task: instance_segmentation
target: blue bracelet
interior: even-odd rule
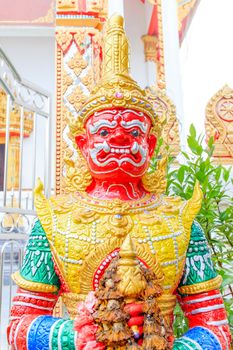
[[[50,330],[52,326],[58,319],[51,316],[41,316],[36,319],[35,320],[32,325],[29,329],[27,339],[28,350],[49,350],[49,338]]]
[[[191,329],[187,332],[180,338],[184,344],[186,339],[188,341],[186,342],[191,342],[194,347],[194,349],[201,350],[222,350],[222,347],[216,335],[210,330],[206,328],[197,326]]]

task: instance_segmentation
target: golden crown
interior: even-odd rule
[[[78,133],[77,127],[85,124],[86,120],[94,113],[98,111],[115,107],[119,107],[144,112],[151,120],[154,127],[156,119],[152,104],[148,100],[145,91],[141,89],[135,81],[129,76],[129,43],[124,31],[124,20],[122,16],[118,15],[113,15],[107,22],[104,36],[103,51],[102,77],[98,85],[94,88],[86,102],[84,104],[76,121],[76,131],[73,124],[72,133]]]

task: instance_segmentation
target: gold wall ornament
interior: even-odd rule
[[[86,1],[87,5],[88,11],[92,11],[100,13],[102,15],[107,15],[107,9],[108,1],[106,0],[88,0]]]
[[[89,68],[85,77],[81,78],[81,82],[86,86],[90,88],[92,90],[94,86],[94,74],[93,69]]]
[[[161,194],[166,192],[167,184],[167,157],[165,157],[157,161],[157,168],[155,172],[151,172],[149,171],[143,176],[142,180],[143,186],[148,192],[157,194]]]
[[[215,148],[214,151],[213,156],[216,162],[222,164],[233,164],[233,89],[226,85],[221,89],[211,98],[206,107],[206,115],[205,126],[206,130],[207,140],[212,136],[214,139],[214,144]]]
[[[161,151],[162,156],[167,153],[166,147],[170,148],[169,149],[169,155],[175,157],[179,154],[180,150],[179,122],[176,116],[176,108],[171,99],[167,96],[166,92],[154,86],[150,87],[146,89],[147,98],[153,105],[154,110],[158,120],[158,128],[157,137],[161,136],[163,140],[163,145]]]
[[[71,44],[73,39],[73,35],[71,34],[69,30],[61,29],[56,32],[56,41],[59,46],[63,52],[63,53],[67,51]]]
[[[158,63],[157,54],[158,56],[157,49],[158,40],[157,37],[154,35],[144,35],[141,37],[144,44],[144,52],[145,60],[146,62],[151,61],[155,63]]]
[[[136,252],[131,236],[128,234],[120,248],[119,254],[119,258],[117,268],[117,274],[121,280],[118,284],[118,290],[128,299],[133,299],[141,295],[141,294],[145,289],[147,284],[145,279],[140,268]]]
[[[57,2],[57,6],[58,10],[63,10],[61,11],[68,10],[76,10],[76,6],[77,6],[75,1],[71,0],[58,0]]]
[[[85,93],[84,93],[82,88],[79,86],[76,87],[76,88],[67,98],[70,104],[73,105],[77,113],[79,111],[86,99]]]
[[[166,83],[165,64],[164,43],[163,19],[162,6],[162,0],[148,0],[151,1],[156,7],[158,23],[158,33],[157,37],[158,39],[157,46],[157,50],[158,56],[157,54],[158,59],[157,66],[157,84],[158,88],[162,90],[166,90]]]
[[[83,27],[96,28],[100,30],[102,29],[105,20],[107,15],[107,11],[108,7],[107,0],[73,0],[75,1],[69,0],[57,0],[57,4],[56,25],[62,27],[62,26],[69,27]]]
[[[88,66],[88,63],[83,57],[79,51],[76,52],[76,53],[71,59],[68,63],[69,68],[70,68],[75,72],[76,76],[79,76],[82,71]]]
[[[70,86],[72,85],[73,81],[72,77],[68,73],[64,72],[62,83],[62,91],[63,95],[64,95],[69,87]]]
[[[57,47],[57,116],[56,167],[56,193],[60,193],[60,191],[66,191],[66,183],[63,176],[66,172],[67,165],[63,160],[68,156],[74,161],[77,153],[76,147],[73,142],[69,141],[71,134],[68,122],[73,117],[76,122],[79,130],[78,112],[80,107],[89,94],[94,84],[98,81],[101,71],[100,67],[101,57],[102,34],[96,28],[80,28],[64,28],[58,29],[56,33]],[[78,86],[75,78],[78,74],[79,80]],[[83,129],[79,131],[83,133]]]
[[[76,12],[80,14],[81,13],[89,12],[96,13],[101,16],[103,16],[107,14],[107,0],[88,0],[84,1],[72,0],[57,0],[57,9],[58,13],[61,12],[66,12],[70,13],[70,12],[74,13]]]

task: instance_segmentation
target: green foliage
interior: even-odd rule
[[[182,152],[184,163],[177,168],[173,163],[172,159],[169,157],[168,172],[168,178],[167,195],[177,195],[187,200],[191,198],[197,179],[201,186],[203,193],[203,200],[201,209],[196,219],[201,225],[204,230],[211,249],[213,258],[217,272],[223,277],[222,292],[224,296],[225,305],[228,313],[230,324],[233,325],[233,284],[233,254],[233,206],[232,187],[233,183],[232,176],[232,168],[214,164],[212,157],[214,149],[214,139],[210,138],[207,145],[203,146],[204,136],[197,136],[195,128],[191,124],[188,140],[189,152]],[[185,330],[186,323],[179,308],[176,308],[175,312],[176,318],[174,325],[176,335],[179,336],[181,331]],[[152,170],[156,169],[156,159],[152,164]]]

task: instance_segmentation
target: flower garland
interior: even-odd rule
[[[96,334],[98,330],[99,326],[96,324],[92,315],[94,313],[97,300],[93,291],[91,291],[87,296],[85,302],[80,302],[78,306],[78,316],[75,321],[74,324],[75,329],[78,333],[77,344],[77,348],[80,350],[105,350],[105,344],[101,343],[96,340]]]
[[[77,345],[78,350],[111,350],[115,349],[136,350],[172,350],[172,344],[171,338],[172,332],[171,326],[166,323],[157,304],[157,298],[161,293],[161,288],[155,275],[151,270],[145,267],[141,266],[141,270],[146,282],[146,286],[144,292],[128,304],[118,287],[121,280],[117,274],[118,258],[115,258],[106,270],[100,281],[98,290],[95,292],[90,292],[85,301],[78,304],[78,315],[75,321],[75,330],[78,332]]]

